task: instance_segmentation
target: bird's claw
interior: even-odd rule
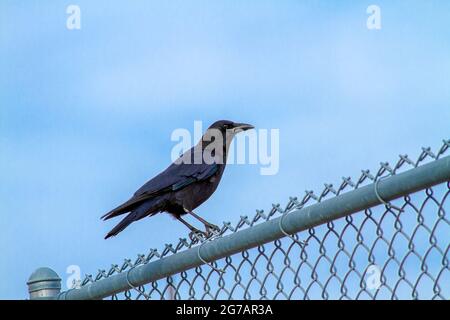
[[[206,239],[208,236],[208,234],[204,232],[197,229],[196,229],[194,230],[193,230],[189,233],[189,237],[191,241],[200,241]]]
[[[215,234],[219,234],[221,231],[221,230],[217,225],[211,224],[205,224],[205,229],[208,236],[215,235]]]

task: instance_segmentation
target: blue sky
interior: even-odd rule
[[[280,171],[274,176],[261,176],[257,165],[229,166],[215,195],[196,211],[218,225],[222,220],[236,222],[240,215],[253,215],[256,209],[269,209],[272,203],[286,204],[289,196],[302,196],[305,189],[321,190],[324,182],[339,183],[341,176],[358,176],[361,169],[377,169],[379,161],[395,162],[399,153],[417,156],[422,145],[437,148],[448,133],[450,114],[450,3],[442,1],[375,1],[381,8],[382,30],[367,30],[366,25],[368,1],[73,1],[4,1],[0,5],[0,273],[8,276],[0,282],[0,298],[26,298],[26,278],[39,266],[52,266],[64,279],[66,267],[75,264],[80,266],[83,273],[92,273],[152,248],[160,248],[187,235],[185,228],[164,214],[132,225],[118,237],[106,242],[102,237],[116,222],[100,222],[100,216],[126,199],[141,185],[168,165],[173,142],[169,139],[175,128],[193,129],[193,120],[201,120],[207,125],[220,118],[251,123],[259,128],[280,128]],[[65,9],[71,3],[81,7],[81,30],[67,30]]]

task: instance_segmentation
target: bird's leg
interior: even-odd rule
[[[191,233],[189,235],[190,239],[193,240],[197,237],[195,236],[198,235],[201,237],[207,237],[207,234],[204,232],[199,230],[190,224],[179,216],[176,216],[177,220],[178,220],[186,226],[191,230]]]
[[[211,223],[210,223],[201,217],[196,214],[192,211],[191,211],[186,212],[191,215],[198,220],[204,224],[206,232],[209,234],[216,232],[220,232],[221,230],[218,226]]]

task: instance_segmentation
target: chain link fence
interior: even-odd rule
[[[424,148],[415,162],[406,155],[400,155],[398,162],[393,166],[383,162],[375,175],[364,169],[357,181],[345,176],[338,187],[326,183],[320,195],[308,190],[302,199],[292,197],[284,208],[275,203],[269,212],[258,211],[254,217],[242,216],[236,225],[224,221],[221,231],[211,239],[180,239],[176,245],[167,244],[163,250],[152,249],[148,254],[139,254],[135,260],[127,259],[120,265],[113,264],[108,270],[100,270],[95,276],[89,275],[82,281],[81,289],[75,289],[59,294],[60,299],[107,297],[111,299],[450,299],[449,243],[450,225],[448,214],[450,187],[450,157],[442,157],[450,147],[450,140],[446,140],[437,152],[433,153],[430,148]],[[322,209],[328,200],[334,199],[342,202],[330,212],[338,211],[363,198],[367,202],[357,210],[345,209],[352,214],[325,214],[315,226],[305,228],[300,232],[287,232],[289,224],[294,218],[294,211],[309,220],[309,208]],[[402,196],[380,195],[382,188],[388,189],[388,184],[400,188],[400,180],[389,182],[390,178],[400,175],[407,172],[402,181],[408,181],[408,189],[415,192],[402,192]],[[262,233],[262,225],[271,223],[272,228],[279,225],[281,232],[265,238],[272,240],[251,245],[252,233]],[[134,285],[144,280],[131,274],[140,270],[139,275],[145,278],[143,265],[150,268],[153,263],[156,273],[165,275],[154,281]],[[211,256],[215,257],[213,247],[219,248],[234,254],[223,254],[220,259],[207,259],[200,254],[202,247]],[[174,262],[178,255],[184,266],[161,273],[162,266],[169,265],[169,256]],[[234,238],[241,250],[228,250]],[[190,257],[198,262],[183,262]],[[441,172],[446,172],[447,176],[440,179]],[[377,202],[369,201],[369,193]],[[95,291],[103,291],[96,296],[91,295]],[[245,236],[238,235],[242,230],[246,230]],[[195,251],[189,257],[187,252]]]

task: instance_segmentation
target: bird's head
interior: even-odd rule
[[[252,125],[244,123],[239,123],[227,120],[220,120],[215,122],[207,129],[210,130],[218,130],[224,134],[226,133],[230,133],[234,135],[234,134],[254,128]]]
[[[218,153],[213,153],[215,156],[216,154],[220,157],[222,155],[226,157],[226,154],[233,138],[237,133],[245,131],[254,128],[252,125],[244,123],[239,123],[227,120],[221,120],[215,122],[207,129],[200,142],[202,149],[214,147],[221,151]]]
[[[255,128],[252,125],[244,123],[239,123],[227,120],[220,120],[213,123],[207,130],[204,135],[202,140],[208,144],[208,140],[210,142],[216,141],[216,143],[220,141],[225,145],[229,146],[232,140],[237,133]]]

